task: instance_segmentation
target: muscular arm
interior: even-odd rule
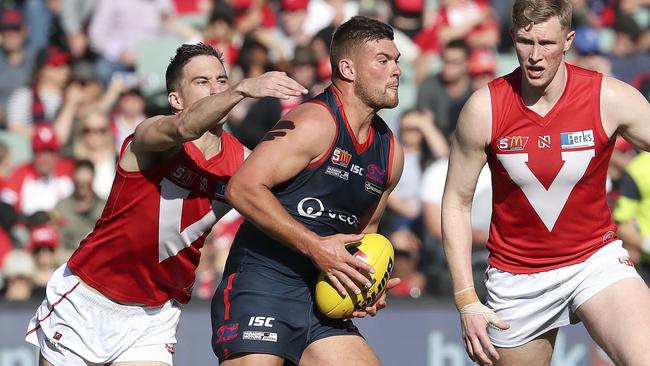
[[[646,151],[650,151],[650,125],[648,122],[648,116],[650,116],[650,105],[640,92],[628,84],[610,77],[604,77],[601,88],[601,113],[604,129],[610,137],[616,132],[621,134],[625,139],[634,145]]]
[[[330,121],[331,117],[324,116],[319,109],[324,109],[314,105],[302,105],[287,114],[267,135],[256,147],[242,167],[231,179],[226,192],[227,199],[239,212],[276,239],[294,248],[304,254],[308,254],[308,248],[314,241],[316,235],[290,216],[271,192],[273,187],[295,176],[328,150],[330,142],[334,137],[335,127]],[[318,122],[318,118],[328,123]]]
[[[471,263],[472,233],[471,220],[471,208],[473,196],[481,170],[487,159],[486,150],[491,134],[491,108],[489,90],[484,88],[476,92],[469,100],[461,112],[459,117],[457,130],[453,137],[447,178],[442,201],[442,236],[444,248],[452,278],[454,291],[456,292],[473,286]]]
[[[185,142],[197,139],[209,130],[224,123],[223,119],[234,106],[246,97],[260,98],[265,97],[287,98],[291,96],[298,96],[307,90],[282,72],[269,72],[255,78],[244,80],[223,92],[206,97],[194,103],[181,112],[172,116],[154,117],[146,120],[136,128],[132,146],[133,152],[144,151],[163,151],[168,150]]]
[[[471,222],[471,206],[478,178],[487,158],[486,150],[491,137],[491,106],[489,90],[486,86],[473,94],[462,110],[459,118],[456,132],[453,138],[447,179],[442,201],[442,236],[444,248],[453,283],[455,304],[461,315],[461,327],[466,349],[470,358],[480,364],[493,365],[485,350],[494,359],[499,359],[499,355],[489,339],[486,329],[488,323],[505,330],[510,326],[499,319],[495,313],[480,302],[473,287],[473,279],[471,265],[472,231]]]
[[[243,80],[234,86],[220,93],[203,98],[194,103],[178,114],[167,116],[156,116],[147,119],[137,126],[133,140],[120,163],[126,170],[143,170],[157,158],[168,156],[170,151],[174,151],[185,142],[197,139],[210,129],[220,126],[224,123],[224,118],[233,107],[246,97],[267,97],[286,98],[308,92],[302,86],[281,72],[268,72],[256,78]]]
[[[257,146],[228,184],[226,198],[239,212],[268,234],[284,244],[311,258],[320,270],[341,280],[348,288],[359,291],[349,278],[353,278],[359,283],[367,284],[367,280],[355,267],[368,271],[372,270],[370,266],[346,252],[343,243],[362,239],[360,235],[336,235],[329,237],[321,237],[304,226],[288,213],[273,194],[271,189],[297,175],[311,163],[316,161],[328,152],[331,143],[335,137],[336,129],[331,116],[325,108],[314,104],[306,103],[292,110],[275,126]],[[337,286],[340,292],[345,293],[344,287]]]

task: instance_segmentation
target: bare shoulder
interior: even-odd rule
[[[294,108],[283,117],[283,120],[288,120],[293,121],[301,128],[310,129],[312,128],[318,131],[324,131],[332,129],[335,129],[335,125],[333,121],[333,116],[327,107],[318,103],[308,102],[309,103],[304,103]]]
[[[610,76],[604,76],[601,87],[601,104],[607,107],[616,107],[627,102],[634,103],[638,103],[638,100],[645,99],[641,93],[635,88],[629,84]],[[621,108],[612,108],[616,110]]]
[[[474,92],[464,106],[459,117],[456,136],[460,143],[466,143],[487,145],[491,139],[492,117],[491,97],[489,88],[486,86]]]
[[[615,130],[621,126],[625,126],[633,122],[641,115],[647,116],[650,111],[650,106],[645,98],[637,89],[630,85],[613,77],[604,76],[601,87],[601,115],[605,126]]]
[[[304,103],[290,110],[267,134],[260,144],[260,147],[270,144],[282,145],[285,143],[290,143],[294,149],[300,149],[308,151],[315,154],[324,153],[335,137],[336,131],[336,125],[330,112],[326,107],[317,103]]]
[[[170,151],[151,151],[141,148],[143,136],[147,133],[148,130],[157,128],[158,124],[164,123],[166,119],[174,116],[157,115],[144,120],[136,127],[132,141],[126,147],[120,157],[119,163],[120,167],[126,171],[144,171],[161,160],[170,155]]]

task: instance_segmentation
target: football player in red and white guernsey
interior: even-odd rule
[[[246,97],[290,98],[306,93],[305,88],[281,72],[269,72],[255,78],[245,79],[229,88],[221,53],[206,44],[180,46],[166,71],[168,100],[175,114],[151,117],[140,123],[134,134],[126,139],[120,152],[118,170],[104,210],[94,229],[81,243],[68,262],[56,271],[48,284],[46,298],[30,324],[26,339],[41,348],[41,365],[73,365],[100,364],[123,365],[172,365],[173,348],[180,311],[178,303],[187,303],[190,298],[202,245],[211,228],[230,208],[224,199],[226,185],[247,154],[243,145],[222,129],[223,120],[231,108]]]
[[[474,93],[462,110],[453,141],[442,208],[443,241],[455,292],[456,305],[459,310],[465,347],[470,358],[481,365],[549,365],[558,328],[581,320],[592,337],[618,365],[650,365],[645,349],[650,343],[650,292],[637,273],[618,239],[606,198],[607,169],[616,136],[620,135],[644,150],[650,150],[650,130],[647,123],[650,105],[636,89],[615,79],[565,63],[564,56],[576,36],[571,27],[571,0],[515,0],[512,34],[520,67]],[[471,203],[478,176],[487,160],[491,171],[493,184],[493,213],[487,246],[490,252],[486,283],[488,292],[485,306],[474,292],[471,264]]]

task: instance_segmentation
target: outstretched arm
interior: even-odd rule
[[[475,92],[465,105],[459,117],[457,129],[453,137],[447,178],[442,201],[442,239],[448,265],[452,278],[456,305],[461,315],[461,323],[466,350],[471,359],[486,365],[493,365],[483,350],[487,349],[494,358],[498,359],[498,354],[488,338],[486,329],[488,322],[506,330],[509,326],[497,318],[493,311],[481,304],[474,290],[471,263],[472,237],[471,216],[472,201],[478,178],[487,158],[486,151],[491,135],[491,105],[489,91],[486,87]]]
[[[167,116],[159,116],[148,119],[137,126],[131,149],[136,153],[142,151],[165,151],[180,145],[185,142],[197,139],[209,130],[225,123],[223,119],[234,106],[246,97],[260,98],[265,97],[273,97],[286,99],[294,96],[298,96],[307,92],[305,88],[282,72],[269,72],[255,78],[245,79],[223,92],[206,97],[194,103],[178,114]],[[226,82],[225,79],[218,82]]]
[[[272,188],[296,176],[311,163],[317,161],[328,152],[331,143],[335,137],[336,128],[328,111],[320,105],[308,103],[297,107],[284,116],[257,146],[239,170],[231,179],[227,187],[226,198],[241,214],[272,237],[310,258],[320,270],[326,273],[329,279],[342,294],[347,294],[344,285],[358,294],[361,292],[353,280],[369,288],[369,280],[356,268],[367,272],[372,269],[369,265],[348,253],[345,249],[345,244],[358,241],[363,237],[359,234],[341,234],[325,237],[321,237],[293,218],[284,208],[271,191]]]

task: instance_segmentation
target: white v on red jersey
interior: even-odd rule
[[[492,103],[492,140],[489,147],[488,162],[493,175],[493,213],[488,244],[490,264],[501,270],[513,273],[535,273],[582,262],[604,245],[616,239],[616,231],[606,199],[606,181],[608,164],[614,145],[603,129],[600,113],[601,74],[567,64],[567,80],[564,92],[553,108],[543,117],[526,107],[520,95],[521,72],[519,68],[510,74],[492,81],[489,85]]]
[[[152,306],[160,305],[173,298],[182,303],[187,303],[190,298],[202,246],[206,236],[212,227],[231,207],[225,203],[224,196],[227,183],[236,170],[241,166],[244,156],[243,146],[235,138],[224,131],[221,138],[221,152],[207,161],[193,142],[187,142],[175,156],[158,166],[143,172],[128,172],[119,167],[104,210],[93,231],[82,242],[68,262],[69,268],[85,282],[109,298],[122,302]],[[131,135],[123,145],[122,152],[131,140]]]

